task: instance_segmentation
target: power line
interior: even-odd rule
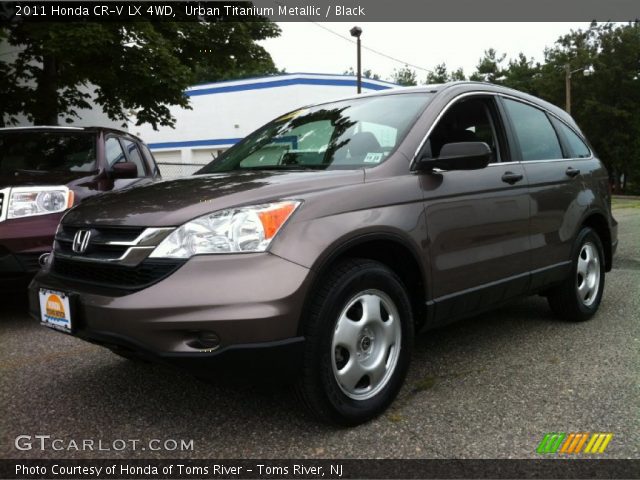
[[[415,69],[423,71],[429,73],[433,73],[433,70],[428,69],[402,60],[374,49],[365,45],[361,45],[361,48],[383,57],[404,65],[409,66]],[[340,38],[349,42],[349,43],[356,44],[352,39],[341,34],[317,22],[313,21],[311,17],[307,16],[302,16],[305,18],[311,23],[324,30]],[[278,0],[272,0],[277,5],[282,6],[283,4]]]
[[[397,58],[367,46],[363,44],[361,48],[369,51],[373,53],[391,60],[413,68],[419,70],[429,73],[434,71]],[[345,36],[317,22],[308,20],[313,24],[322,29],[336,36],[353,44],[357,43],[356,42]]]

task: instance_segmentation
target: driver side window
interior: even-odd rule
[[[437,158],[443,145],[450,143],[471,142],[484,142],[489,146],[492,152],[491,163],[501,161],[500,145],[498,140],[494,102],[488,98],[472,98],[462,100],[451,107],[440,120],[428,139],[429,155],[433,158]]]

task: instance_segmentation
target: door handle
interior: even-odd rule
[[[511,185],[515,184],[523,179],[523,175],[522,174],[518,174],[508,171],[504,173],[502,177],[502,181]]]
[[[572,167],[568,167],[565,172],[567,176],[571,177],[572,178],[580,174],[580,170],[579,169],[575,169]]]

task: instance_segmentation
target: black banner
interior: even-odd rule
[[[608,479],[619,478],[640,479],[640,460],[594,459],[487,460],[376,460],[372,459],[318,460],[226,460],[222,459],[202,460],[69,460],[36,460],[2,459],[0,463],[0,478],[9,479],[178,479],[217,479],[221,478],[238,479],[355,479],[359,478],[378,479],[428,479],[491,478]]]
[[[166,0],[149,2],[132,0],[111,1],[41,1],[1,2],[2,16],[23,21],[100,21],[116,21],[120,22],[149,20],[160,21],[200,21],[204,19],[217,19],[229,21],[251,21],[259,17],[266,17],[278,22],[295,21],[338,22],[467,21],[632,21],[640,18],[640,11],[637,0],[618,0],[614,1],[592,0],[537,0],[533,1],[491,0],[474,1],[464,0],[368,0],[257,0],[243,2],[235,1],[182,1]]]

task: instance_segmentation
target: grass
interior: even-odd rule
[[[631,208],[636,209],[640,209],[640,199],[634,198],[622,198],[618,197],[612,199],[612,206],[614,209]]]

